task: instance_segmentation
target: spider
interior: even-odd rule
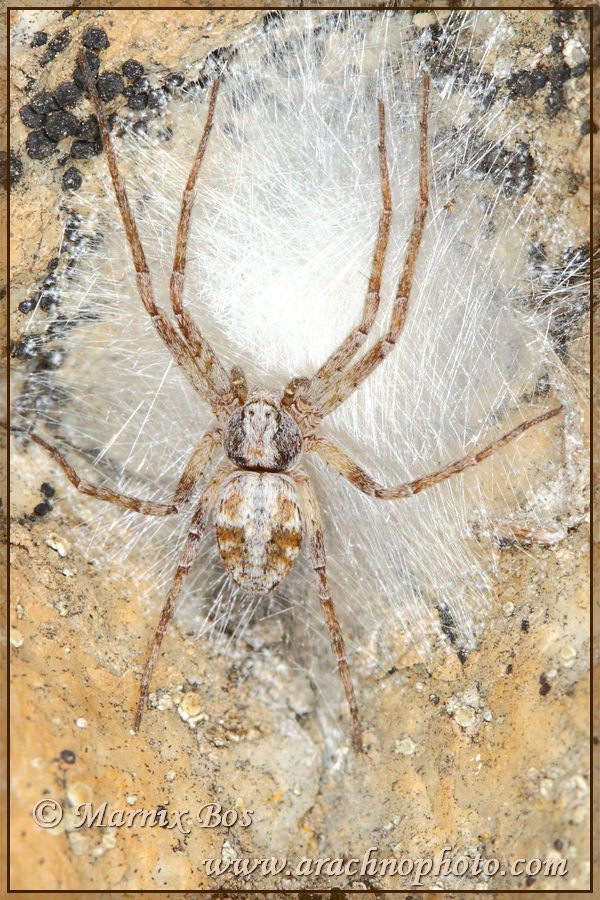
[[[302,464],[305,454],[315,453],[356,488],[378,501],[408,498],[478,463],[534,426],[559,414],[560,406],[518,425],[474,454],[467,455],[431,473],[391,488],[378,484],[337,445],[319,432],[322,421],[351,395],[386,358],[401,335],[408,312],[413,277],[429,203],[427,148],[429,77],[424,75],[420,128],[419,189],[409,241],[387,332],[362,354],[358,355],[376,320],[392,212],[391,194],[386,153],[384,103],[378,100],[379,140],[378,147],[382,204],[362,319],[313,376],[292,378],[279,396],[260,390],[249,392],[244,372],[235,366],[228,373],[182,302],[188,239],[195,186],[213,123],[219,80],[212,85],[205,125],[182,198],[170,287],[172,318],[156,304],[148,266],[116,159],[104,111],[83,51],[78,61],[97,116],[115,194],[133,259],[139,296],[156,332],[201,398],[209,405],[217,421],[192,452],[169,504],[143,500],[81,480],[62,453],[35,433],[29,436],[53,456],[77,491],[146,515],[162,517],[179,514],[206,475],[220,447],[225,457],[210,473],[192,516],[170,589],[153,638],[143,674],[133,728],[139,729],[160,647],[211,517],[220,556],[228,575],[249,594],[264,595],[279,585],[290,572],[305,542],[314,575],[320,603],[350,712],[354,747],[362,751],[363,741],[357,701],[346,657],[345,644],[328,584],[323,529],[314,487]]]

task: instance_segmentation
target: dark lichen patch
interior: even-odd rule
[[[109,102],[123,92],[124,88],[124,82],[122,76],[115,72],[103,72],[99,77],[96,84],[100,98],[104,102]]]
[[[87,141],[96,139],[99,135],[99,126],[98,121],[95,115],[92,115],[80,122],[77,129],[76,136],[81,140]]]
[[[61,108],[70,109],[77,105],[81,98],[81,91],[74,81],[66,81],[59,84],[54,91],[54,97],[57,103]]]
[[[45,159],[49,157],[56,151],[56,143],[50,139],[43,130],[31,131],[26,140],[26,149],[29,156],[33,159]]]
[[[33,359],[40,353],[43,347],[43,338],[39,335],[32,334],[26,336],[21,340],[12,344],[11,351],[11,356],[16,359]]]
[[[20,107],[19,113],[22,123],[28,128],[33,129],[37,129],[41,127],[45,119],[45,114],[43,113],[36,112],[30,104]]]
[[[39,31],[34,33],[30,46],[33,48],[36,48],[45,45],[48,41],[48,34],[43,31]]]
[[[40,62],[40,66],[45,66],[55,58],[57,54],[63,51],[71,42],[71,37],[68,29],[63,29],[49,42]]]
[[[75,115],[65,110],[50,114],[46,119],[44,126],[44,131],[49,139],[56,143],[65,138],[76,134],[79,125],[79,121]]]
[[[108,37],[104,29],[97,27],[91,27],[84,32],[82,39],[83,45],[87,48],[95,50],[101,50],[106,49],[109,45]]]
[[[129,59],[123,63],[122,70],[126,78],[133,80],[143,75],[145,70],[143,65],[136,60],[132,59]]]
[[[73,142],[71,149],[71,156],[75,159],[89,159],[101,154],[103,150],[102,140],[99,138],[94,141],[87,141],[77,140]]]
[[[485,176],[490,176],[493,183],[497,185],[505,196],[510,197],[514,195],[520,196],[527,192],[533,183],[535,168],[534,162],[528,147],[525,143],[519,141],[512,152],[499,144],[492,143],[484,144],[479,150],[476,170]]]
[[[31,100],[30,103],[31,108],[37,113],[41,115],[46,115],[57,110],[57,105],[52,93],[45,91],[38,92]]]
[[[531,97],[548,83],[549,77],[547,71],[543,68],[539,68],[532,71],[521,71],[513,73],[507,80],[507,86],[512,97],[523,97],[527,98]]]

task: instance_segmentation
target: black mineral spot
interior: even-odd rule
[[[59,259],[60,258],[56,257],[50,261],[48,265],[48,269],[53,271],[54,270],[58,267],[59,263]]]
[[[38,113],[33,109],[31,105],[25,105],[20,108],[19,113],[21,120],[26,127],[31,129],[35,129],[40,127],[44,121],[45,117],[44,113]]]
[[[132,88],[135,93],[147,93],[149,89],[150,85],[148,78],[144,76],[140,76],[133,81]]]
[[[183,75],[178,72],[171,72],[165,79],[164,86],[169,90],[179,87],[183,84],[185,80]]]
[[[112,100],[122,92],[124,88],[124,82],[122,77],[118,73],[110,72],[104,72],[99,77],[97,81],[97,87],[100,98],[105,102]]]
[[[510,663],[506,666],[505,673],[505,674],[510,675],[513,673],[513,665],[514,664]]]
[[[526,878],[526,884],[527,886],[531,886],[535,881],[535,876],[531,875],[527,875]]]
[[[69,44],[71,40],[70,33],[68,29],[64,29],[56,35],[56,37],[51,41],[49,46],[53,48],[57,52],[62,52]]]
[[[89,142],[77,140],[73,142],[71,149],[71,156],[75,159],[89,159],[100,154],[102,151],[103,147],[101,139]]]
[[[95,115],[93,115],[80,122],[76,134],[77,137],[82,140],[91,140],[96,138],[99,134],[99,128],[98,121]]]
[[[36,113],[46,115],[57,110],[57,106],[53,95],[45,91],[37,93],[31,100],[30,105]]]
[[[147,134],[148,129],[146,122],[142,121],[138,121],[132,126],[132,130],[136,135],[140,135]]]
[[[42,482],[40,489],[43,495],[47,498],[51,498],[55,493],[55,489],[51,484],[47,482]]]
[[[553,88],[550,93],[546,101],[546,107],[548,114],[553,118],[565,104],[564,94],[561,86],[560,88]]]
[[[54,96],[57,103],[61,108],[73,108],[79,101],[81,97],[81,91],[75,83],[74,81],[65,81],[58,85],[54,92]]]
[[[553,844],[554,848],[558,851],[561,851],[563,848],[563,843],[561,839],[556,839]]]
[[[277,10],[267,12],[263,18],[263,30],[266,32],[270,31],[273,27],[277,27],[282,19],[282,11]]]
[[[522,619],[520,627],[521,627],[521,631],[525,633],[529,631],[529,620],[527,619]]]
[[[9,165],[9,183],[11,187],[15,186],[21,179],[23,172],[23,165],[21,159],[11,151]]]
[[[551,40],[551,44],[553,51],[557,53],[561,53],[563,49],[564,45],[564,41],[561,35],[557,33],[552,36]]]
[[[123,63],[122,69],[123,73],[128,79],[132,80],[143,75],[145,70],[142,64],[132,58]]]
[[[61,751],[60,757],[62,761],[70,765],[76,762],[76,754],[71,750],[65,749]]]
[[[540,685],[539,692],[541,696],[546,696],[551,690],[551,686],[546,679],[546,675],[540,677]],[[542,681],[542,677],[545,679]]]
[[[573,21],[573,11],[569,10],[554,10],[553,13],[556,20],[559,24],[564,24]]]
[[[559,87],[572,77],[572,71],[563,60],[560,65],[556,66],[549,70],[549,78],[553,87]]]
[[[74,114],[65,110],[61,110],[48,116],[44,125],[44,130],[47,136],[54,142],[58,142],[66,137],[75,135],[79,125],[79,121]]]
[[[48,35],[45,31],[40,31],[34,33],[30,46],[34,48],[45,45],[48,40]]]
[[[26,149],[29,156],[34,159],[44,159],[49,157],[55,152],[56,146],[54,142],[49,139],[43,130],[31,131],[26,140]]]
[[[85,47],[95,50],[101,50],[105,49],[109,46],[109,42],[106,33],[103,28],[95,27],[91,27],[84,32],[82,42]]]
[[[68,29],[65,29],[60,32],[50,41],[44,54],[41,60],[41,65],[44,66],[54,59],[58,53],[62,52],[69,44],[71,40],[70,34]]]
[[[573,78],[579,78],[583,76],[588,71],[589,65],[587,61],[584,61],[573,67],[570,71]]]
[[[528,190],[533,181],[535,169],[533,159],[526,144],[518,141],[512,153],[501,145],[490,142],[481,147],[477,168],[482,174],[490,176],[493,182],[499,186],[505,196],[522,195]]]
[[[34,309],[35,305],[35,300],[30,299],[20,302],[18,307],[19,311],[25,314],[30,313]]]
[[[72,166],[64,173],[62,181],[64,189],[70,192],[78,190],[81,186],[83,181],[81,173],[76,167]]]
[[[518,96],[528,98],[532,96],[548,83],[548,73],[543,69],[539,68],[532,71],[522,71],[515,73],[508,78],[507,85],[512,96]]]
[[[39,305],[43,312],[52,312],[60,302],[60,299],[58,293],[54,291],[44,291],[46,290],[40,292],[39,299]]]
[[[581,135],[586,135],[590,133],[590,119],[583,121],[581,125],[580,130]]]
[[[572,247],[565,249],[561,256],[561,263],[564,268],[578,270],[589,265],[590,257],[590,253],[588,248],[584,246],[574,248]]]
[[[154,89],[149,92],[147,98],[147,106],[152,109],[160,108],[166,104],[166,97],[164,89]]]
[[[133,110],[139,111],[145,108],[147,104],[147,94],[143,93],[138,93],[132,92],[128,99],[128,107]]]
[[[35,506],[33,511],[36,516],[41,517],[45,516],[53,507],[47,503],[49,502],[45,501],[40,503]]]
[[[56,370],[62,365],[63,355],[59,350],[53,350],[39,359],[39,369]]]

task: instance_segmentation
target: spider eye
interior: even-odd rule
[[[249,409],[248,414],[250,418],[254,417],[255,414],[254,410],[250,410]]]

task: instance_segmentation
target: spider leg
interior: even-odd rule
[[[141,500],[128,495],[117,492],[104,487],[97,487],[79,477],[59,450],[35,434],[30,432],[29,438],[49,452],[64,470],[69,480],[77,490],[84,494],[130,509],[145,515],[163,517],[178,513],[177,504],[166,504],[150,501]]]
[[[445,480],[452,475],[478,464],[500,448],[517,438],[530,428],[557,415],[563,407],[558,407],[524,422],[473,455],[465,456],[432,473],[394,487],[386,488],[375,481],[360,468],[344,451],[331,441],[321,437],[314,437],[309,444],[310,450],[318,453],[323,460],[365,494],[381,499],[398,499],[411,496]]]
[[[214,110],[219,83],[218,79],[213,85],[210,96],[207,118],[194,161],[182,197],[181,210],[177,234],[175,254],[170,283],[171,304],[177,323],[186,342],[194,352],[210,395],[211,405],[219,407],[224,404],[229,408],[237,396],[230,377],[188,312],[184,307],[182,302],[189,232],[196,180],[204,155],[212,127]]]
[[[209,465],[222,434],[221,430],[217,429],[205,434],[189,459],[175,491],[174,498],[175,505],[179,506],[188,502],[191,498],[195,486],[201,478]]]
[[[369,281],[361,322],[346,338],[311,379],[293,379],[284,390],[284,405],[289,405],[294,398],[298,387],[303,382],[303,401],[312,406],[327,383],[333,376],[337,376],[364,343],[374,323],[379,306],[382,275],[389,235],[392,210],[389,178],[385,142],[385,111],[383,102],[378,100],[379,126],[379,156],[382,197],[382,209],[379,220],[377,239],[373,256]]]
[[[174,613],[183,588],[183,584],[197,554],[200,540],[204,533],[219,487],[230,470],[225,467],[219,467],[205,489],[191,520],[189,530],[178,561],[177,569],[157,626],[142,678],[134,723],[134,731],[139,729],[152,676],[163,639]]]
[[[297,470],[292,476],[299,494],[308,543],[309,556],[317,581],[318,593],[328,630],[332,649],[344,687],[353,725],[353,742],[356,750],[363,750],[362,731],[359,719],[357,702],[346,658],[345,644],[328,585],[326,573],[326,559],[321,518],[316,496],[310,480],[306,474]]]
[[[221,385],[211,381],[211,359],[217,360],[208,344],[203,339],[206,352],[197,359],[189,346],[182,338],[168,319],[164,311],[156,305],[148,266],[126,191],[125,181],[120,175],[104,111],[84,53],[80,52],[78,61],[96,113],[117,202],[131,251],[136,275],[136,282],[140,299],[158,333],[176,361],[182,368],[193,386],[210,404],[218,418],[226,419],[230,413],[223,407],[223,403],[218,398]],[[229,382],[227,380],[227,391],[231,394]],[[230,403],[233,398],[228,396]]]
[[[430,78],[425,74],[421,127],[420,150],[419,193],[403,269],[398,285],[388,330],[360,359],[352,364],[336,377],[332,377],[313,409],[301,393],[293,407],[300,421],[304,420],[313,428],[327,415],[348,398],[368,376],[390,353],[403,329],[407,315],[409,298],[429,200],[427,154],[427,132]]]

